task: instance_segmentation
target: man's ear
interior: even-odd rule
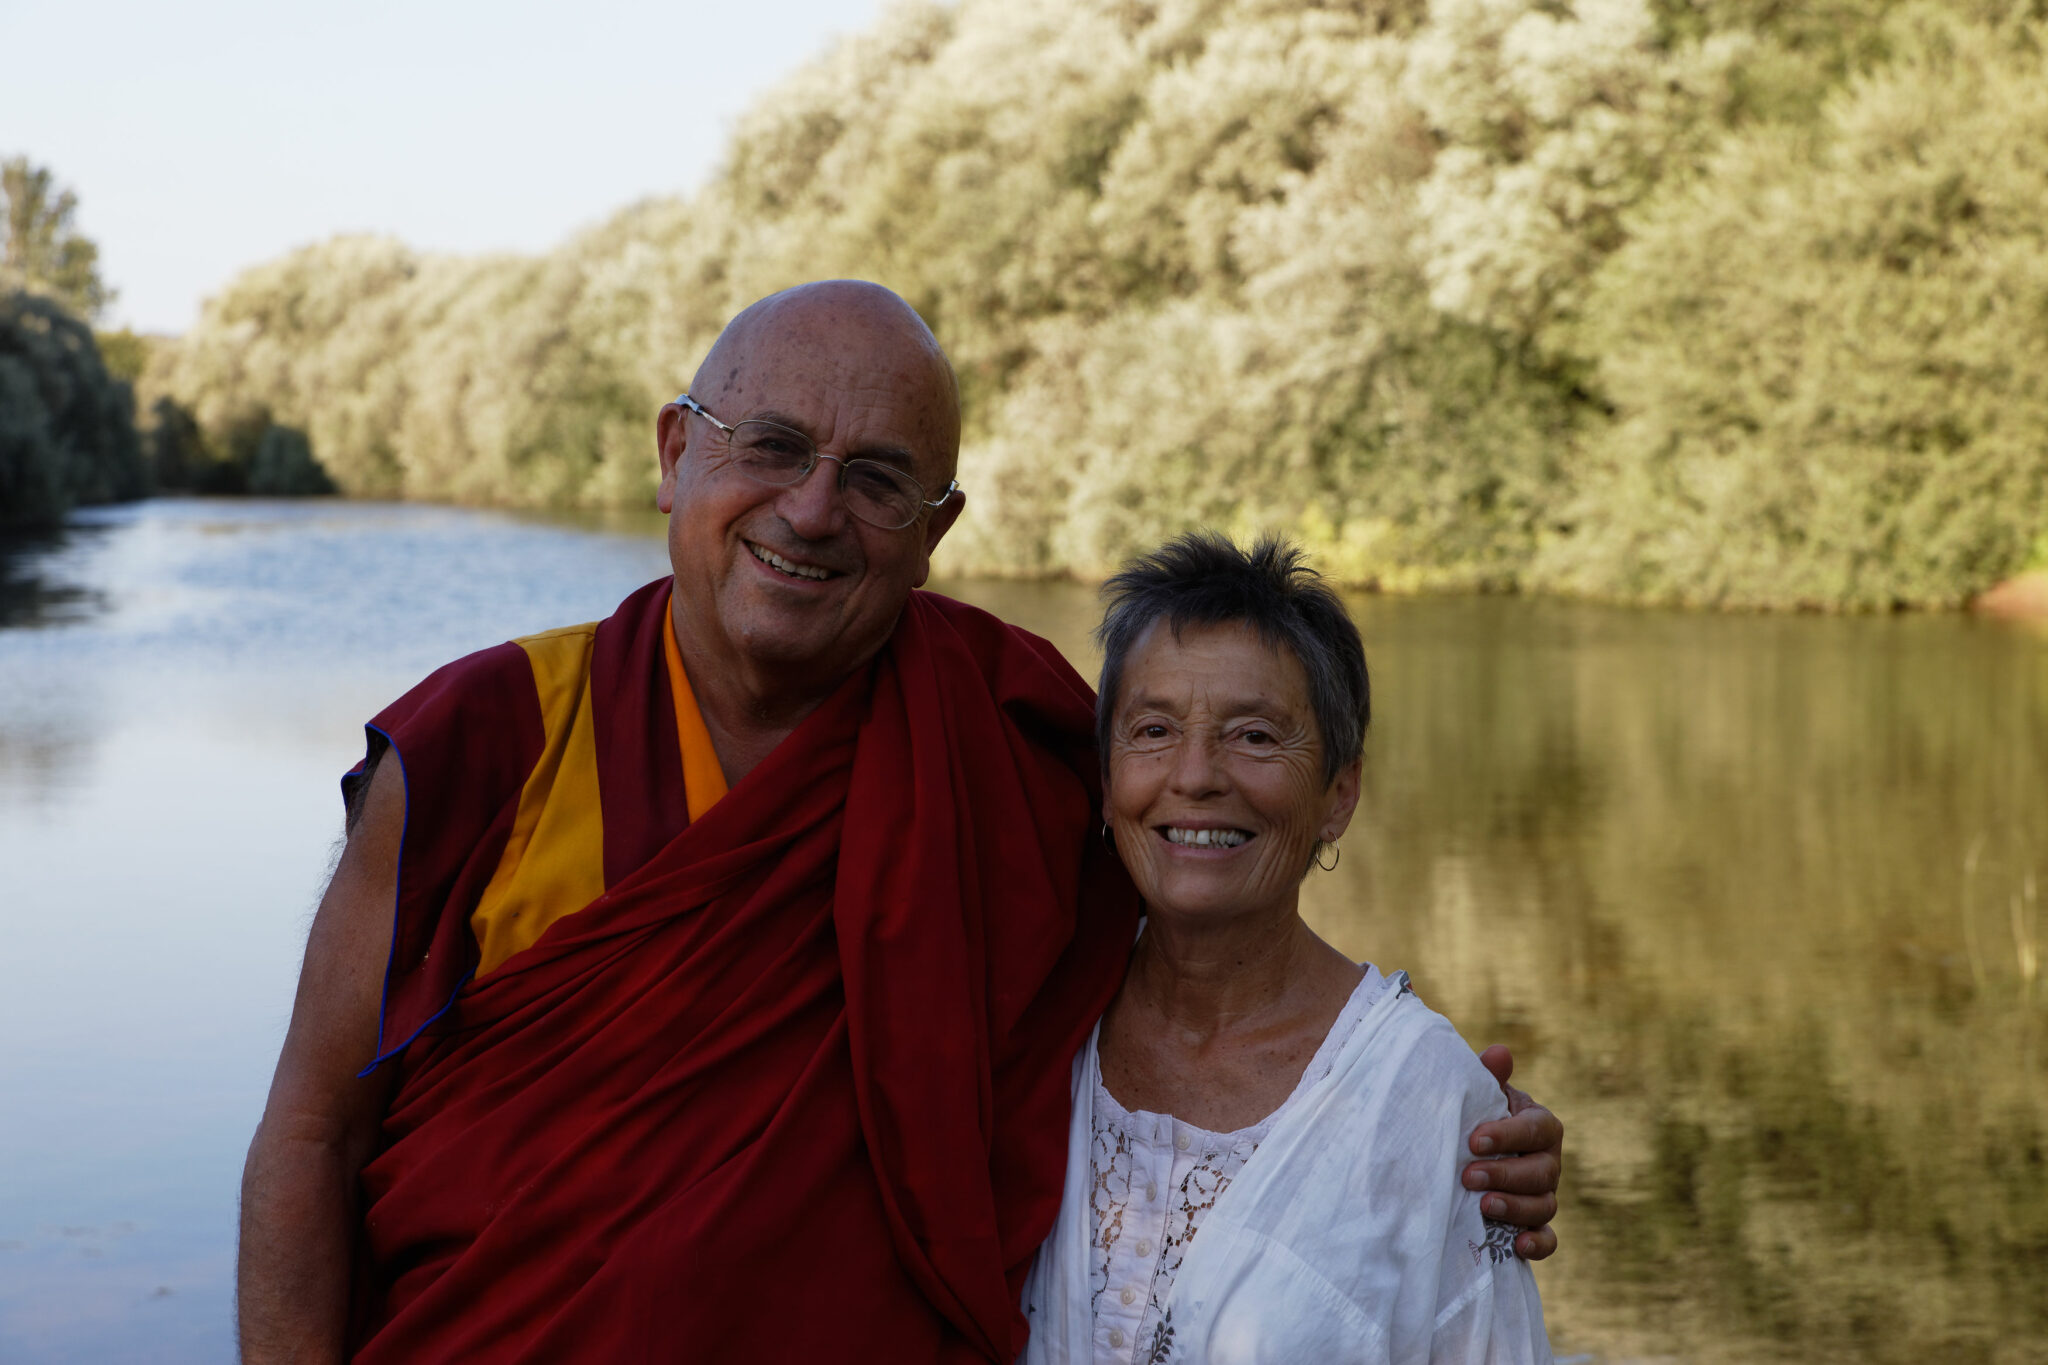
[[[657,453],[661,475],[655,504],[660,512],[669,513],[673,508],[678,466],[685,445],[686,411],[678,404],[670,403],[663,406],[657,417]]]
[[[1343,767],[1332,781],[1328,790],[1328,805],[1325,820],[1318,835],[1324,843],[1334,843],[1348,827],[1360,798],[1362,759],[1354,759]]]
[[[922,562],[915,586],[922,587],[929,577],[931,557],[940,541],[956,521],[964,508],[965,492],[956,489],[941,507],[932,510],[922,529],[923,545]]]

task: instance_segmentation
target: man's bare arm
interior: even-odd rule
[[[1480,1055],[1509,1098],[1510,1117],[1479,1125],[1469,1137],[1469,1149],[1479,1157],[1498,1157],[1469,1163],[1462,1174],[1465,1189],[1490,1191],[1481,1202],[1486,1216],[1526,1229],[1515,1237],[1515,1252],[1526,1260],[1541,1260],[1556,1251],[1557,1237],[1549,1224],[1557,1209],[1556,1193],[1562,1172],[1563,1126],[1556,1116],[1508,1083],[1514,1064],[1508,1048],[1495,1044]]]
[[[375,1046],[405,808],[402,768],[395,760],[373,768],[352,819],[345,848],[313,921],[290,1024],[261,1121],[250,1148],[243,1175],[236,1306],[244,1365],[278,1362],[341,1362],[344,1353],[354,1242],[360,1218],[357,1177],[374,1150],[391,1091],[389,1069],[357,1079]]]

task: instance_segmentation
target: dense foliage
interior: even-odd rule
[[[56,299],[67,311],[90,320],[96,318],[115,297],[99,275],[97,245],[77,231],[74,220],[78,202],[75,192],[57,185],[53,172],[19,155],[0,162],[0,212],[4,212],[5,238],[0,248],[0,291],[35,291]]]
[[[0,293],[0,528],[53,525],[74,505],[139,497],[149,482],[135,431],[132,392],[128,384],[109,374],[89,327],[47,297],[28,293]]]
[[[1851,608],[1953,603],[2048,552],[2048,31],[2031,8],[1970,0],[1842,0],[1824,7],[1709,0],[966,0],[902,5],[771,93],[735,131],[721,175],[690,202],[648,201],[542,258],[426,256],[384,239],[342,238],[246,272],[149,376],[213,443],[273,419],[303,432],[320,464],[349,493],[536,505],[636,503],[651,491],[653,408],[680,389],[722,320],[754,297],[801,279],[855,274],[892,284],[931,319],[963,375],[969,512],[947,547],[954,572],[1093,574],[1190,521],[1292,532],[1345,580],[1394,588],[1534,588],[1648,600]]]

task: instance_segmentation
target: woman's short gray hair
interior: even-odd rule
[[[1290,652],[1301,665],[1322,744],[1325,784],[1362,755],[1364,736],[1370,721],[1370,684],[1361,637],[1340,599],[1305,562],[1303,551],[1275,537],[1262,538],[1248,551],[1217,532],[1197,531],[1177,537],[1151,553],[1129,560],[1101,589],[1107,612],[1095,636],[1105,655],[1098,689],[1097,738],[1107,765],[1112,725],[1128,654],[1153,624],[1164,619],[1178,638],[1186,627],[1247,624],[1268,648]]]

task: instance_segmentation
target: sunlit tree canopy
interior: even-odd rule
[[[6,235],[0,262],[0,291],[29,290],[49,295],[70,312],[91,321],[115,298],[99,275],[97,244],[81,235],[74,224],[78,200],[74,191],[58,187],[53,171],[33,164],[26,156],[16,156],[0,162],[0,204],[4,204]]]
[[[215,443],[258,422],[302,432],[312,458],[348,493],[525,505],[644,504],[654,484],[652,421],[733,311],[802,279],[861,275],[896,287],[931,320],[960,370],[968,411],[961,475],[969,510],[941,553],[953,572],[1093,575],[1191,522],[1296,535],[1340,579],[1392,589],[1553,590],[1634,600],[1862,609],[1953,604],[2023,566],[2047,544],[2048,72],[2040,20],[1996,3],[1858,0],[1819,9],[1711,0],[964,0],[901,4],[766,95],[732,133],[720,174],[695,198],[638,203],[544,257],[441,257],[378,239],[342,238],[249,270],[209,303],[198,328],[156,356],[149,379]]]

